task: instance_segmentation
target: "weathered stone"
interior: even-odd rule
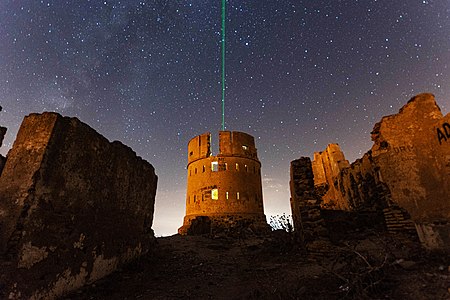
[[[314,183],[313,170],[311,160],[306,156],[291,162],[290,172],[291,176],[290,180],[291,200],[290,198],[292,212],[293,224],[295,229],[296,237],[303,242],[308,243],[314,240],[322,238],[327,238],[328,233],[324,222],[320,212],[321,198],[314,192]]]
[[[265,217],[263,207],[261,176],[261,164],[257,156],[257,151],[253,137],[242,132],[219,131],[219,153],[215,156],[211,155],[210,134],[206,133],[195,137],[188,142],[188,167],[186,205],[186,213],[182,227],[177,231],[181,234],[188,234],[194,231],[188,229],[198,217],[206,217],[211,221],[211,231],[231,230],[239,230],[243,227],[250,227],[255,231],[266,231],[270,230]]]
[[[197,235],[210,234],[211,232],[211,220],[206,216],[199,216],[192,220],[190,225],[187,230],[187,235]]]
[[[374,164],[379,170],[380,176],[389,188],[391,199],[395,204],[407,211],[415,223],[422,243],[429,249],[440,249],[450,252],[450,137],[450,113],[444,117],[431,94],[420,94],[409,101],[397,114],[383,118],[380,123],[376,124],[371,136],[375,143],[372,149]]]
[[[435,220],[436,218],[450,220],[450,179],[450,130],[446,126],[450,121],[450,114],[444,117],[436,103],[433,94],[421,94],[411,99],[397,114],[383,118],[375,127],[372,133],[372,138],[375,143],[371,150],[375,166],[379,168],[380,175],[389,187],[392,200],[401,207],[407,210],[413,219],[418,222]],[[445,134],[443,138],[439,133]]]
[[[348,209],[347,202],[343,200],[343,195],[339,192],[339,187],[334,185],[335,182],[343,169],[348,168],[350,165],[346,159],[338,144],[329,144],[323,152],[318,152],[314,153],[314,159],[312,163],[314,178],[314,182],[315,186],[322,187],[327,186],[327,193],[322,198],[322,205],[326,207],[332,207],[336,209]]]
[[[379,210],[386,206],[383,200],[386,200],[388,190],[379,178],[379,174],[374,167],[373,163],[373,159],[370,151],[350,165],[344,156],[338,144],[329,144],[325,151],[314,154],[313,168],[314,172],[314,181],[316,193],[320,195],[322,199],[322,208],[326,209],[351,211],[352,210]]]
[[[394,262],[401,267],[401,268],[411,270],[409,269],[413,269],[417,266],[417,262],[401,259],[398,260]]]
[[[3,140],[7,130],[7,128],[3,127],[0,126],[0,147],[2,146]],[[6,162],[6,158],[1,155],[0,156],[0,176],[3,169],[4,165]]]
[[[450,171],[450,113],[444,117],[431,94],[420,94],[409,101],[397,114],[385,117],[375,125],[372,133],[373,147],[360,159],[349,165],[337,145],[329,145],[324,152],[316,153],[313,164],[315,187],[302,193],[317,193],[323,200],[322,209],[362,212],[382,212],[389,231],[412,231],[414,223],[422,243],[429,249],[438,249],[450,252]],[[303,189],[298,182],[298,186],[290,187],[294,191],[299,188]]]
[[[0,298],[25,299],[52,299],[107,275],[123,264],[147,252],[153,242],[152,225],[157,178],[151,165],[137,156],[130,148],[118,142],[110,142],[78,119],[62,117],[56,113],[30,114],[24,119],[15,142],[10,152],[0,180],[0,252],[3,258],[0,280]]]

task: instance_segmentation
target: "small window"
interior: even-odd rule
[[[202,171],[204,173],[206,168],[205,167],[203,164]]]
[[[189,154],[191,157],[193,155],[193,151],[192,150]]]
[[[218,162],[212,162],[211,165],[211,169],[213,172],[217,172],[218,170]]]
[[[196,201],[196,195],[194,195],[194,204]]]
[[[212,189],[211,192],[211,196],[212,200],[218,200],[218,189]]]
[[[248,172],[248,166],[246,164],[244,167],[246,172]]]
[[[248,146],[244,145],[242,145],[242,149],[244,150],[248,150]]]
[[[256,166],[254,166],[253,171],[253,173],[256,173]]]
[[[236,171],[239,171],[239,165],[240,164],[236,163]]]
[[[241,199],[240,198],[240,195],[238,191],[236,195],[237,200]]]
[[[197,174],[197,168],[195,168],[195,174]]]
[[[191,177],[192,173],[192,169],[189,170],[189,174]]]
[[[228,170],[228,166],[226,162],[224,165],[225,170]]]
[[[227,201],[229,198],[229,194],[230,193],[226,192],[226,197]]]

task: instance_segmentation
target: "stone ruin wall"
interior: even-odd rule
[[[2,146],[3,140],[6,133],[7,132],[7,128],[3,127],[0,126],[0,147]],[[4,157],[0,154],[0,176],[3,169],[4,165],[6,162],[6,158]]]
[[[339,187],[334,185],[334,183],[342,170],[349,167],[349,162],[345,158],[343,153],[337,144],[331,144],[322,152],[318,152],[314,153],[314,159],[312,162],[312,168],[314,176],[314,184],[316,187],[317,191],[322,197],[322,206],[325,207],[340,209],[344,210],[349,209],[348,202],[344,200],[345,195],[341,194]]]
[[[7,161],[0,178],[0,281],[0,298],[19,299],[53,299],[109,274],[125,263],[145,253],[151,248],[154,241],[152,225],[157,179],[152,165],[138,157],[130,148],[118,142],[110,142],[78,119],[62,117],[55,113],[42,113],[25,117],[13,146],[7,156]]]
[[[367,152],[363,157],[350,164],[345,159],[344,155],[338,144],[329,144],[324,151],[314,154],[313,168],[315,189],[322,198],[323,202],[321,206],[326,210],[361,211],[363,210],[374,211],[382,209],[387,206],[387,202],[389,202],[390,193],[388,188],[382,180],[380,176],[379,167],[375,166],[373,157],[371,151]],[[326,171],[331,169],[330,164],[334,161],[341,162],[335,165],[336,167],[332,173]],[[325,170],[326,177],[325,181],[319,180],[324,176],[316,171],[319,170]],[[330,159],[322,159],[325,155]],[[317,165],[321,166],[318,169]]]
[[[414,222],[421,241],[429,249],[443,249],[450,251],[450,145],[448,141],[450,137],[450,114],[443,116],[432,94],[422,94],[413,98],[395,115],[384,117],[380,123],[376,124],[372,133],[373,146],[372,151],[375,166],[379,167],[380,176],[389,188],[391,195],[391,199],[394,203],[408,212]]]
[[[353,212],[376,211],[383,212],[388,229],[396,230],[417,231],[422,244],[429,249],[439,249],[449,251],[450,245],[450,114],[443,116],[435,101],[434,96],[430,94],[420,94],[409,101],[397,114],[385,117],[375,125],[372,133],[373,147],[360,159],[348,166],[338,145],[329,145],[325,151],[315,154],[312,166],[315,184],[314,191],[322,198],[321,211],[334,210],[341,210]],[[294,218],[298,214],[293,211],[299,208],[292,205]],[[293,202],[298,201],[293,194]]]
[[[292,161],[290,168],[290,181],[291,203],[293,223],[295,229],[298,233],[300,230],[300,235],[297,234],[297,238],[303,242],[308,243],[323,238],[328,238],[328,233],[325,222],[321,214],[321,210],[322,198],[318,195],[314,186],[314,180],[313,167],[310,158],[306,157],[302,157],[302,158]]]

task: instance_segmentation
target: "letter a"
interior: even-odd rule
[[[447,137],[444,134],[440,129],[441,128],[437,128],[437,134],[440,145],[442,145],[441,139],[442,140],[443,138],[446,142],[447,141]]]
[[[448,123],[444,123],[443,126],[445,133],[447,138],[450,138],[450,124]]]

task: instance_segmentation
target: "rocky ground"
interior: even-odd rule
[[[102,280],[65,298],[68,299],[279,299],[450,299],[450,257],[446,255],[430,254],[423,251],[416,242],[404,236],[384,234],[367,234],[350,237],[344,241],[332,243],[323,241],[312,244],[309,248],[309,254],[293,242],[291,236],[284,232],[275,232],[271,235],[263,237],[251,235],[232,237],[223,235],[215,236],[174,236],[158,238],[155,250],[138,261]]]

